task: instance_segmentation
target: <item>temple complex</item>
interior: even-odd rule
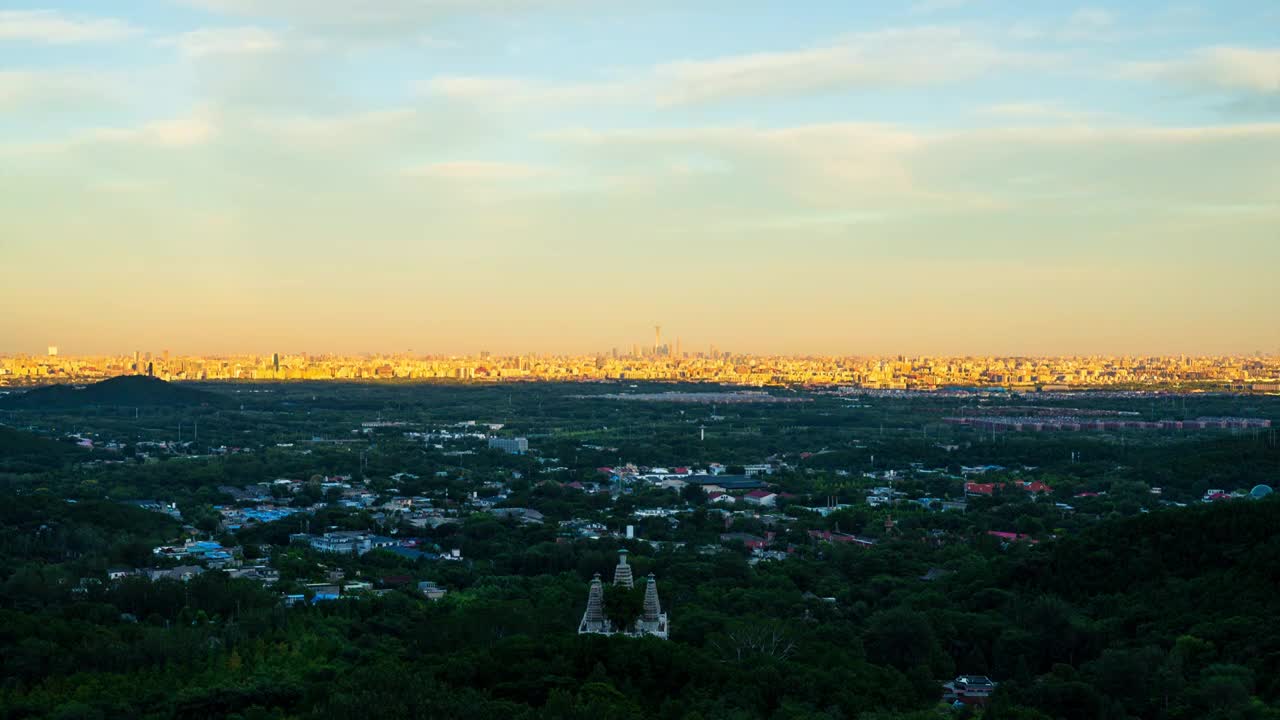
[[[647,576],[641,617],[635,619],[634,624],[616,630],[604,611],[604,587],[600,574],[596,573],[590,585],[587,606],[579,626],[578,634],[598,634],[607,635],[620,634],[632,637],[650,636],[668,639],[668,616],[662,612],[658,595],[655,576],[651,573]],[[634,581],[631,567],[627,562],[627,550],[621,550],[612,585],[633,589]]]

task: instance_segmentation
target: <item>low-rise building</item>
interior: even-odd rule
[[[520,455],[525,454],[529,451],[528,439],[523,437],[511,438],[490,437],[488,440],[488,448],[500,450],[509,454],[515,454]]]
[[[751,505],[771,507],[776,506],[778,495],[770,491],[761,489],[748,492],[743,498],[744,502]]]
[[[418,591],[426,598],[433,601],[437,601],[443,598],[447,593],[446,589],[431,581],[418,582]]]
[[[964,675],[942,685],[943,693],[942,697],[943,701],[968,705],[986,705],[998,685],[985,676],[975,675]]]
[[[175,580],[184,582],[188,581],[204,572],[204,568],[200,566],[187,565],[168,568],[152,568],[140,570],[138,574],[145,575],[150,581],[171,580]]]

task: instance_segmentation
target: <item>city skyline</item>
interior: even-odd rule
[[[1280,207],[1280,9],[1265,1],[1020,3],[997,0],[921,0],[909,3],[759,3],[587,0],[387,0],[376,5],[340,0],[139,0],[117,8],[82,0],[20,0],[0,11],[0,308],[0,353],[40,353],[50,344],[77,356],[167,347],[186,354],[256,352],[587,353],[644,343],[656,324],[667,341],[765,355],[1210,355],[1276,352]]]
[[[90,382],[132,375],[144,375],[171,381],[455,381],[488,383],[507,382],[625,382],[646,381],[723,384],[750,387],[838,387],[851,389],[933,391],[959,387],[996,387],[1022,391],[1170,389],[1266,393],[1280,393],[1280,354],[1237,357],[913,357],[904,355],[873,357],[758,356],[719,350],[673,353],[669,346],[655,344],[650,349],[636,345],[629,350],[577,355],[526,353],[510,355],[484,353],[470,356],[403,353],[360,355],[282,353],[197,356],[139,350],[120,356],[67,356],[50,347],[47,355],[0,355],[0,387]]]

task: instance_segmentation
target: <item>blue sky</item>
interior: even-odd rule
[[[1280,253],[1280,5],[1263,1],[1082,3],[931,0],[903,3],[560,0],[142,0],[116,4],[17,0],[0,11],[0,238],[12,272],[0,299],[30,309],[0,321],[0,352],[36,349],[49,342],[93,352],[153,343],[191,350],[594,350],[627,343],[657,321],[693,341],[761,352],[1240,352],[1280,345],[1267,309],[1280,300],[1271,273]],[[377,320],[353,308],[378,307]]]

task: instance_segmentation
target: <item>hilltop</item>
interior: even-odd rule
[[[35,409],[76,408],[100,405],[129,406],[192,406],[221,404],[223,400],[220,396],[201,390],[176,385],[157,378],[145,376],[122,376],[105,380],[82,388],[63,385],[38,388],[0,401],[0,407],[8,409]]]

